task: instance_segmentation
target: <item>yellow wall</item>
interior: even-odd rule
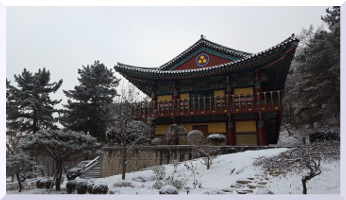
[[[170,125],[156,125],[155,128],[155,135],[164,135],[166,132],[169,126]]]
[[[217,97],[223,97],[225,95],[225,91],[223,90],[215,90],[214,92],[214,96]]]
[[[168,101],[172,101],[172,95],[165,95],[163,96],[157,96],[157,101],[159,102]]]
[[[213,123],[192,123],[182,124],[185,128],[187,131],[187,132],[191,131],[193,126],[200,125],[208,125],[208,132],[211,133],[226,133],[226,123],[222,122],[215,122]],[[170,125],[156,125],[155,128],[155,135],[164,135],[166,132],[169,126]]]
[[[253,95],[254,91],[253,93],[253,88],[251,87],[247,88],[236,88],[233,90],[233,94],[238,95]]]
[[[235,128],[237,133],[246,132],[256,132],[257,128],[256,130],[256,121],[236,121],[235,124]]]
[[[179,95],[181,101],[182,100],[189,100],[189,93],[183,93]]]
[[[237,134],[236,137],[236,144],[239,145],[257,145],[257,135],[255,134]]]

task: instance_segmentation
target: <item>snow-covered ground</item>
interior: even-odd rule
[[[202,164],[201,159],[196,159],[191,161],[197,168],[199,174],[197,178],[203,187],[194,189],[192,185],[193,179],[191,172],[186,169],[182,161],[178,166],[176,176],[186,179],[186,186],[190,187],[189,192],[191,194],[197,193],[212,194],[235,194],[243,192],[248,192],[254,194],[261,194],[271,192],[275,194],[301,194],[302,190],[301,185],[301,174],[291,174],[288,176],[276,176],[264,175],[263,171],[258,167],[253,166],[254,160],[260,156],[269,157],[277,155],[282,152],[287,151],[287,148],[273,149],[251,151],[247,151],[238,153],[222,155],[218,156],[213,162],[209,170]],[[127,173],[125,182],[128,182],[129,187],[118,187],[121,185],[121,175],[117,175],[104,178],[93,179],[94,183],[107,184],[114,193],[127,194],[158,194],[159,190],[153,189],[154,179],[154,175],[152,170],[148,169],[142,171]],[[322,174],[308,182],[308,193],[312,194],[339,193],[340,173],[339,160],[334,162],[322,163]],[[170,165],[165,165],[167,175],[172,174],[174,168],[172,164]],[[181,189],[178,193],[186,193],[186,189]]]
[[[175,178],[181,180],[185,180],[185,187],[179,190],[179,194],[185,194],[189,189],[189,194],[238,194],[242,193],[257,194],[266,194],[270,193],[279,194],[302,194],[301,179],[301,175],[305,172],[300,172],[300,174],[292,173],[285,176],[280,175],[278,176],[265,175],[262,169],[253,165],[256,158],[261,157],[270,157],[275,156],[287,150],[286,148],[275,148],[277,149],[255,150],[217,156],[214,160],[209,170],[207,170],[201,159],[196,159],[192,161],[187,161],[179,163],[176,168]],[[88,179],[97,184],[107,184],[112,193],[117,194],[159,194],[159,189],[152,188],[155,181],[155,176],[151,168],[140,171],[127,173],[125,182],[121,180],[121,175],[117,175],[103,178]],[[321,164],[322,173],[308,182],[308,194],[338,194],[340,191],[340,161],[328,161]],[[186,168],[185,163],[194,165],[198,174],[196,178],[202,187],[194,189],[193,184],[194,179],[191,171]],[[172,175],[174,170],[174,164],[164,165],[166,170],[166,176]],[[31,191],[25,191],[22,193],[48,193],[41,189],[35,189]],[[65,182],[61,188],[65,188]],[[15,191],[9,191],[10,194]]]

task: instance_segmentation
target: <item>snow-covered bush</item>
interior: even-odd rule
[[[162,139],[157,137],[155,137],[155,138],[151,140],[151,144],[154,145],[158,145],[162,144]]]
[[[188,144],[193,145],[201,145],[204,139],[204,137],[203,132],[202,132],[199,130],[190,130],[192,131],[188,132],[187,137]]]
[[[101,184],[95,184],[94,186],[93,184],[92,190],[92,194],[107,194],[109,189],[108,186],[109,185]]]
[[[89,194],[93,194],[94,183],[88,183],[87,187],[87,191]]]
[[[82,168],[78,167],[74,167],[74,168],[69,169],[66,174],[67,179],[69,180],[73,180],[77,177],[79,177],[82,173]]]
[[[165,181],[164,180],[165,184],[173,186],[178,189],[182,189],[186,185],[187,179],[186,179],[182,177],[178,177],[173,175],[168,177],[167,177]]]
[[[178,194],[178,192],[177,188],[171,185],[166,185],[164,186],[160,189],[159,194]]]
[[[215,134],[212,134],[208,135],[207,139],[209,143],[213,144],[214,145],[225,144],[226,140],[226,136],[223,134],[213,133]]]
[[[68,181],[66,184],[66,190],[68,194],[71,194],[75,192],[77,183],[75,180],[70,180],[72,181]]]
[[[79,182],[78,182],[76,187],[77,191],[77,194],[86,194],[88,189],[88,183],[83,181]]]
[[[197,169],[197,167],[192,161],[188,161],[184,163],[184,165],[189,172],[191,173],[193,180],[192,184],[194,189],[199,188],[203,187],[202,186],[202,184],[199,179],[199,173]]]
[[[153,167],[152,170],[155,176],[155,181],[153,185],[153,188],[158,189],[160,189],[163,185],[164,184],[163,181],[166,176],[166,170],[164,166],[156,166],[158,167]]]
[[[48,189],[54,186],[54,181],[52,177],[47,177],[49,178],[41,178],[37,180],[36,184],[37,188],[44,188]]]

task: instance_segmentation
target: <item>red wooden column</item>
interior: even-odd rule
[[[152,102],[151,106],[152,106],[151,110],[152,114],[150,121],[151,131],[151,138],[154,138],[155,136],[155,121],[154,121],[158,112],[157,98],[156,93],[154,88],[151,93],[151,100]]]
[[[231,114],[228,114],[226,126],[227,128],[227,144],[230,145],[235,145],[236,143],[235,130],[235,126],[234,122],[231,117]]]
[[[261,75],[260,71],[256,71],[255,74],[255,80],[254,95],[255,96],[254,100],[255,102],[253,103],[258,104],[258,101],[260,101],[260,97],[257,95],[260,91],[261,93]]]
[[[259,111],[259,114],[257,124],[257,128],[258,144],[261,145],[268,145],[267,134],[265,130],[264,121],[262,118],[262,115]]]

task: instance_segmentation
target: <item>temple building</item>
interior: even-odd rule
[[[202,35],[198,41],[174,58],[161,66],[154,68],[142,67],[119,63],[113,68],[151,98],[150,102],[140,104],[136,108],[136,113],[139,119],[151,121],[154,129],[154,137],[162,137],[169,126],[174,123],[182,125],[188,130],[200,130],[207,136],[214,133],[225,134],[228,145],[263,145],[276,144],[278,139],[281,120],[283,91],[287,74],[299,40],[293,35],[276,45],[267,49],[254,54],[226,47],[208,40]]]

